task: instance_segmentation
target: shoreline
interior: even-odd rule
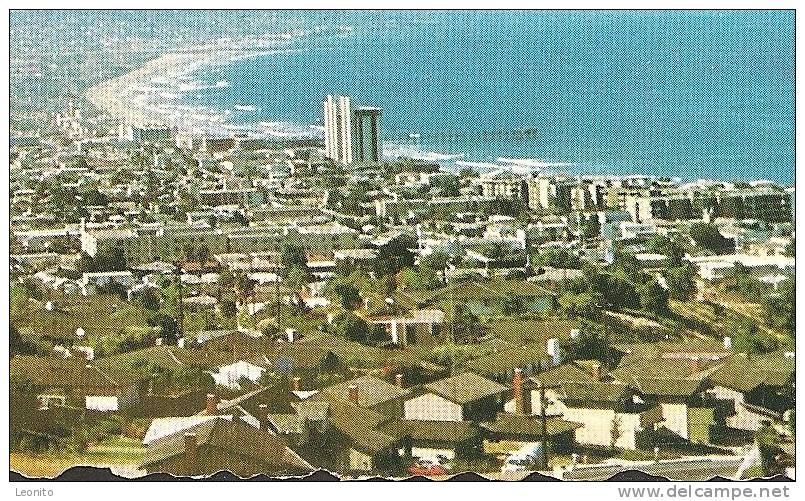
[[[154,97],[163,97],[165,101],[178,99],[181,95],[170,93],[179,82],[186,81],[188,75],[202,68],[225,64],[238,59],[266,55],[273,51],[253,49],[214,49],[210,52],[200,50],[167,52],[136,69],[98,84],[86,90],[84,94],[88,101],[100,111],[129,124],[172,126],[170,118],[182,118],[175,115],[171,117],[164,103],[154,103]],[[204,86],[189,86],[185,91],[198,90]],[[189,107],[177,104],[176,109]]]
[[[215,87],[229,87],[229,82],[225,80],[211,83],[194,80],[188,76],[201,69],[226,65],[235,61],[300,50],[293,43],[308,34],[299,30],[253,38],[245,38],[241,40],[215,40],[199,46],[178,48],[167,51],[128,72],[96,84],[83,92],[83,97],[100,112],[120,120],[127,125],[166,127],[176,127],[184,133],[226,136],[238,133],[259,137],[304,137],[312,135],[310,131],[289,123],[275,122],[268,124],[264,122],[247,125],[229,123],[227,119],[233,110],[220,111],[207,106],[195,106],[182,99],[191,93]]]
[[[323,134],[311,124],[259,121],[243,124],[235,124],[227,121],[232,110],[220,110],[204,106],[191,106],[181,99],[190,92],[217,87],[229,87],[229,82],[225,80],[212,83],[195,81],[187,76],[203,68],[225,65],[237,60],[255,58],[288,51],[305,49],[281,47],[260,42],[250,47],[245,40],[240,42],[227,41],[227,46],[218,41],[204,46],[168,51],[148,61],[138,68],[90,87],[83,94],[87,101],[102,113],[121,120],[124,124],[155,127],[176,127],[184,134],[229,137],[238,134],[264,139],[316,138]],[[581,162],[551,161],[538,158],[510,158],[497,153],[484,160],[473,160],[464,152],[436,151],[418,142],[407,144],[403,141],[387,140],[384,144],[384,155],[389,158],[406,158],[435,162],[444,170],[457,172],[463,168],[471,168],[481,173],[499,169],[521,174],[543,173],[618,178],[626,177],[675,178],[686,182],[719,181],[730,182],[734,180],[713,177],[705,179],[698,176],[671,176],[658,174],[620,173],[618,168],[592,165]],[[786,188],[788,183],[772,181]]]

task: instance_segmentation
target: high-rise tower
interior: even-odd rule
[[[353,162],[352,139],[352,110],[349,96],[340,96],[328,95],[323,103],[325,136],[325,153],[327,157],[343,164],[348,164]]]
[[[380,137],[380,119],[383,109],[375,107],[362,107],[352,108],[350,97],[346,96],[328,95],[323,102],[325,138],[325,153],[327,157],[343,164],[349,164],[355,162],[376,162],[382,160],[382,145]]]
[[[380,118],[382,115],[382,109],[375,107],[359,107],[354,110],[353,115],[353,159],[357,162],[377,162],[382,160],[382,146],[380,138]]]

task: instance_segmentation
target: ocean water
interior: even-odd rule
[[[524,159],[564,171],[606,174],[647,174],[695,179],[769,179],[787,184],[794,180],[794,14],[790,11],[549,11],[357,12],[322,12],[293,12],[295,25],[309,33],[277,52],[196,70],[189,77],[210,84],[180,96],[183,105],[217,111],[233,124],[278,123],[297,124],[303,130],[321,120],[321,100],[327,93],[345,93],[357,103],[383,107],[382,129],[387,153],[497,163],[500,157]]]

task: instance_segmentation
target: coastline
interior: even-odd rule
[[[177,115],[171,117],[169,113],[172,109],[155,98],[161,97],[165,101],[176,100],[182,95],[177,91],[197,90],[204,87],[196,84],[190,84],[187,75],[201,68],[224,64],[237,59],[266,55],[272,52],[265,49],[199,49],[191,51],[181,51],[167,52],[132,71],[100,83],[88,89],[85,94],[89,102],[98,109],[129,124],[156,126],[179,125],[170,119],[182,118]],[[177,103],[172,110],[186,109],[190,108]],[[189,122],[181,119],[178,122]]]
[[[215,41],[202,46],[172,50],[146,62],[136,69],[94,85],[84,92],[84,96],[91,105],[103,113],[120,120],[126,124],[147,127],[175,127],[184,133],[193,134],[229,135],[238,133],[259,137],[285,137],[311,135],[310,131],[290,124],[279,122],[240,125],[228,123],[227,119],[232,110],[221,111],[205,106],[194,106],[182,100],[186,96],[204,89],[230,86],[226,80],[211,83],[194,80],[190,75],[200,69],[223,65],[239,60],[250,59],[273,54],[298,50],[287,45],[305,33],[286,33],[259,39]]]
[[[235,134],[264,139],[316,138],[322,136],[321,128],[310,124],[260,121],[237,124],[228,121],[230,113],[239,112],[237,104],[233,110],[222,110],[206,106],[194,106],[182,100],[185,96],[199,90],[230,86],[229,81],[207,82],[194,81],[189,75],[201,69],[227,64],[238,60],[255,58],[289,51],[306,50],[302,48],[278,47],[276,39],[270,43],[246,40],[230,41],[225,43],[218,41],[198,47],[182,48],[166,52],[131,71],[92,86],[83,93],[87,101],[101,112],[130,125],[146,127],[176,127],[182,134],[229,137]],[[438,163],[444,171],[457,172],[464,168],[470,168],[481,173],[499,170],[522,174],[542,173],[615,178],[626,176],[671,177],[692,182],[702,181],[702,176],[672,176],[633,172],[629,174],[621,172],[616,168],[582,162],[549,160],[524,156],[508,156],[501,152],[480,159],[460,150],[440,150],[419,142],[412,142],[384,140],[384,156],[388,158],[410,158]],[[730,181],[726,178],[711,177],[707,179]]]

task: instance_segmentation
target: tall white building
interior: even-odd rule
[[[382,143],[380,137],[380,119],[383,109],[375,107],[358,107],[353,109],[350,98],[346,96],[328,95],[323,102],[325,137],[325,152],[327,157],[343,164],[349,164],[355,162],[377,162],[382,160]]]
[[[352,110],[349,96],[340,96],[328,95],[323,103],[325,136],[325,153],[327,157],[343,164],[353,163],[352,129]]]

